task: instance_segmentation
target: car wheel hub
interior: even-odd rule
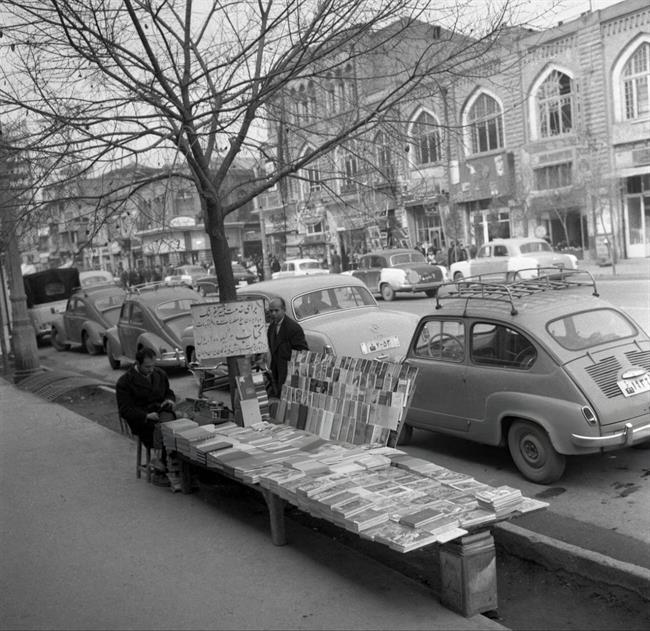
[[[522,440],[522,453],[529,463],[536,465],[540,465],[543,458],[543,451],[538,443],[530,437],[527,437]]]

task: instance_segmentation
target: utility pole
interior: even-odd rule
[[[20,185],[16,187],[16,182],[25,182],[26,174],[19,174],[16,167],[22,162],[18,150],[7,142],[0,131],[0,209],[2,213],[2,242],[5,252],[5,261],[8,277],[12,318],[11,344],[14,358],[14,381],[18,382],[40,370],[35,332],[29,317],[21,267],[22,260],[18,241],[19,233],[16,215],[21,202]]]

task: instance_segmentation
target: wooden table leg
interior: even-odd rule
[[[497,609],[496,555],[493,537],[489,531],[481,531],[440,546],[441,602],[451,609],[467,617]]]
[[[277,546],[282,546],[287,544],[285,528],[284,513],[285,501],[267,489],[261,488],[260,490],[266,502],[269,512],[272,543]]]
[[[192,465],[184,459],[181,462],[181,490],[183,494],[188,494],[192,492]]]

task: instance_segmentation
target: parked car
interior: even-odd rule
[[[83,288],[91,287],[96,285],[109,284],[117,285],[116,280],[110,272],[103,270],[91,270],[87,271],[83,271],[79,273],[80,287]]]
[[[310,350],[370,359],[384,359],[394,361],[404,356],[405,350],[419,318],[413,314],[381,309],[362,281],[350,276],[333,274],[320,276],[301,277],[264,281],[238,289],[238,297],[242,299],[261,299],[267,308],[271,298],[282,297],[287,305],[287,315],[300,323],[303,328]],[[194,353],[194,342],[193,331],[191,327],[185,331],[182,347],[190,359]],[[309,304],[313,305],[312,310],[306,310]]]
[[[552,247],[545,240],[537,238],[513,238],[509,239],[495,239],[480,247],[475,258],[454,263],[450,267],[450,275],[453,280],[487,274],[503,274],[507,280],[512,280],[517,275],[522,278],[530,278],[538,276],[537,268],[545,268],[554,267],[569,270],[574,270],[578,268],[577,257],[573,255],[553,251]]]
[[[106,329],[117,324],[119,314],[126,292],[121,288],[110,282],[76,290],[71,296],[63,313],[57,314],[52,323],[51,338],[52,346],[58,351],[66,350],[73,344],[81,344],[89,354],[94,355],[101,353],[105,347],[106,337]]]
[[[322,267],[321,262],[315,259],[307,258],[297,258],[288,260],[282,263],[280,271],[272,273],[272,279],[276,279],[299,276],[314,275],[329,274],[329,270]]]
[[[152,349],[156,354],[156,365],[165,368],[186,366],[186,359],[181,341],[184,329],[192,323],[190,306],[202,300],[199,294],[188,287],[166,287],[162,285],[155,285],[127,293],[120,312],[117,324],[106,331],[106,351],[110,366],[114,369],[119,368],[122,360],[133,363],[137,349],[145,347]]]
[[[215,267],[211,265],[208,275],[202,277],[196,280],[194,288],[201,296],[218,296],[219,292],[218,285],[218,280],[216,276]],[[242,287],[257,282],[257,276],[252,272],[239,263],[233,261],[232,268],[235,281],[238,287]]]
[[[392,301],[397,293],[408,293],[423,292],[429,297],[435,297],[438,288],[446,279],[446,269],[441,266],[429,264],[423,254],[417,250],[403,249],[387,249],[374,251],[360,256],[358,268],[350,272],[353,276],[362,280],[374,294],[379,294],[386,301]]]
[[[165,284],[172,285],[184,284],[191,288],[193,288],[198,279],[205,276],[206,274],[205,268],[199,265],[182,265],[173,269],[172,274],[164,277],[163,281]]]
[[[52,327],[52,323],[57,314],[65,311],[68,300],[74,289],[79,286],[79,271],[75,268],[56,268],[30,274],[23,276],[28,312],[38,343],[50,338]]]
[[[459,282],[456,293],[438,300],[439,309],[420,320],[404,361],[418,369],[413,395],[406,417],[405,439],[409,438],[413,427],[431,430],[490,445],[507,445],[514,463],[524,477],[536,483],[549,484],[562,477],[567,456],[595,453],[627,447],[650,440],[650,339],[626,313],[598,297],[594,281],[587,272],[567,272],[562,280],[525,280],[508,284]],[[593,294],[579,279],[587,278]]]

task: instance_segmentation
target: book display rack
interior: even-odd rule
[[[410,455],[388,444],[399,434],[415,376],[411,368],[400,365],[294,351],[274,421],[264,420],[241,425],[232,422],[200,425],[186,418],[160,424],[166,450],[177,453],[183,464],[183,491],[190,492],[192,466],[213,470],[260,491],[269,509],[272,542],[284,546],[284,507],[285,501],[312,515],[404,554],[436,543],[436,559],[441,576],[441,601],[466,616],[496,608],[496,567],[494,543],[488,528],[494,523],[549,506],[544,502],[524,497],[519,490],[505,486],[494,488],[466,475]]]
[[[326,439],[337,440],[357,445],[370,444],[386,444],[399,433],[411,395],[417,369],[403,364],[341,356],[325,355],[308,351],[293,351],[289,365],[287,380],[283,386],[279,405],[275,415],[276,421],[316,434]]]

